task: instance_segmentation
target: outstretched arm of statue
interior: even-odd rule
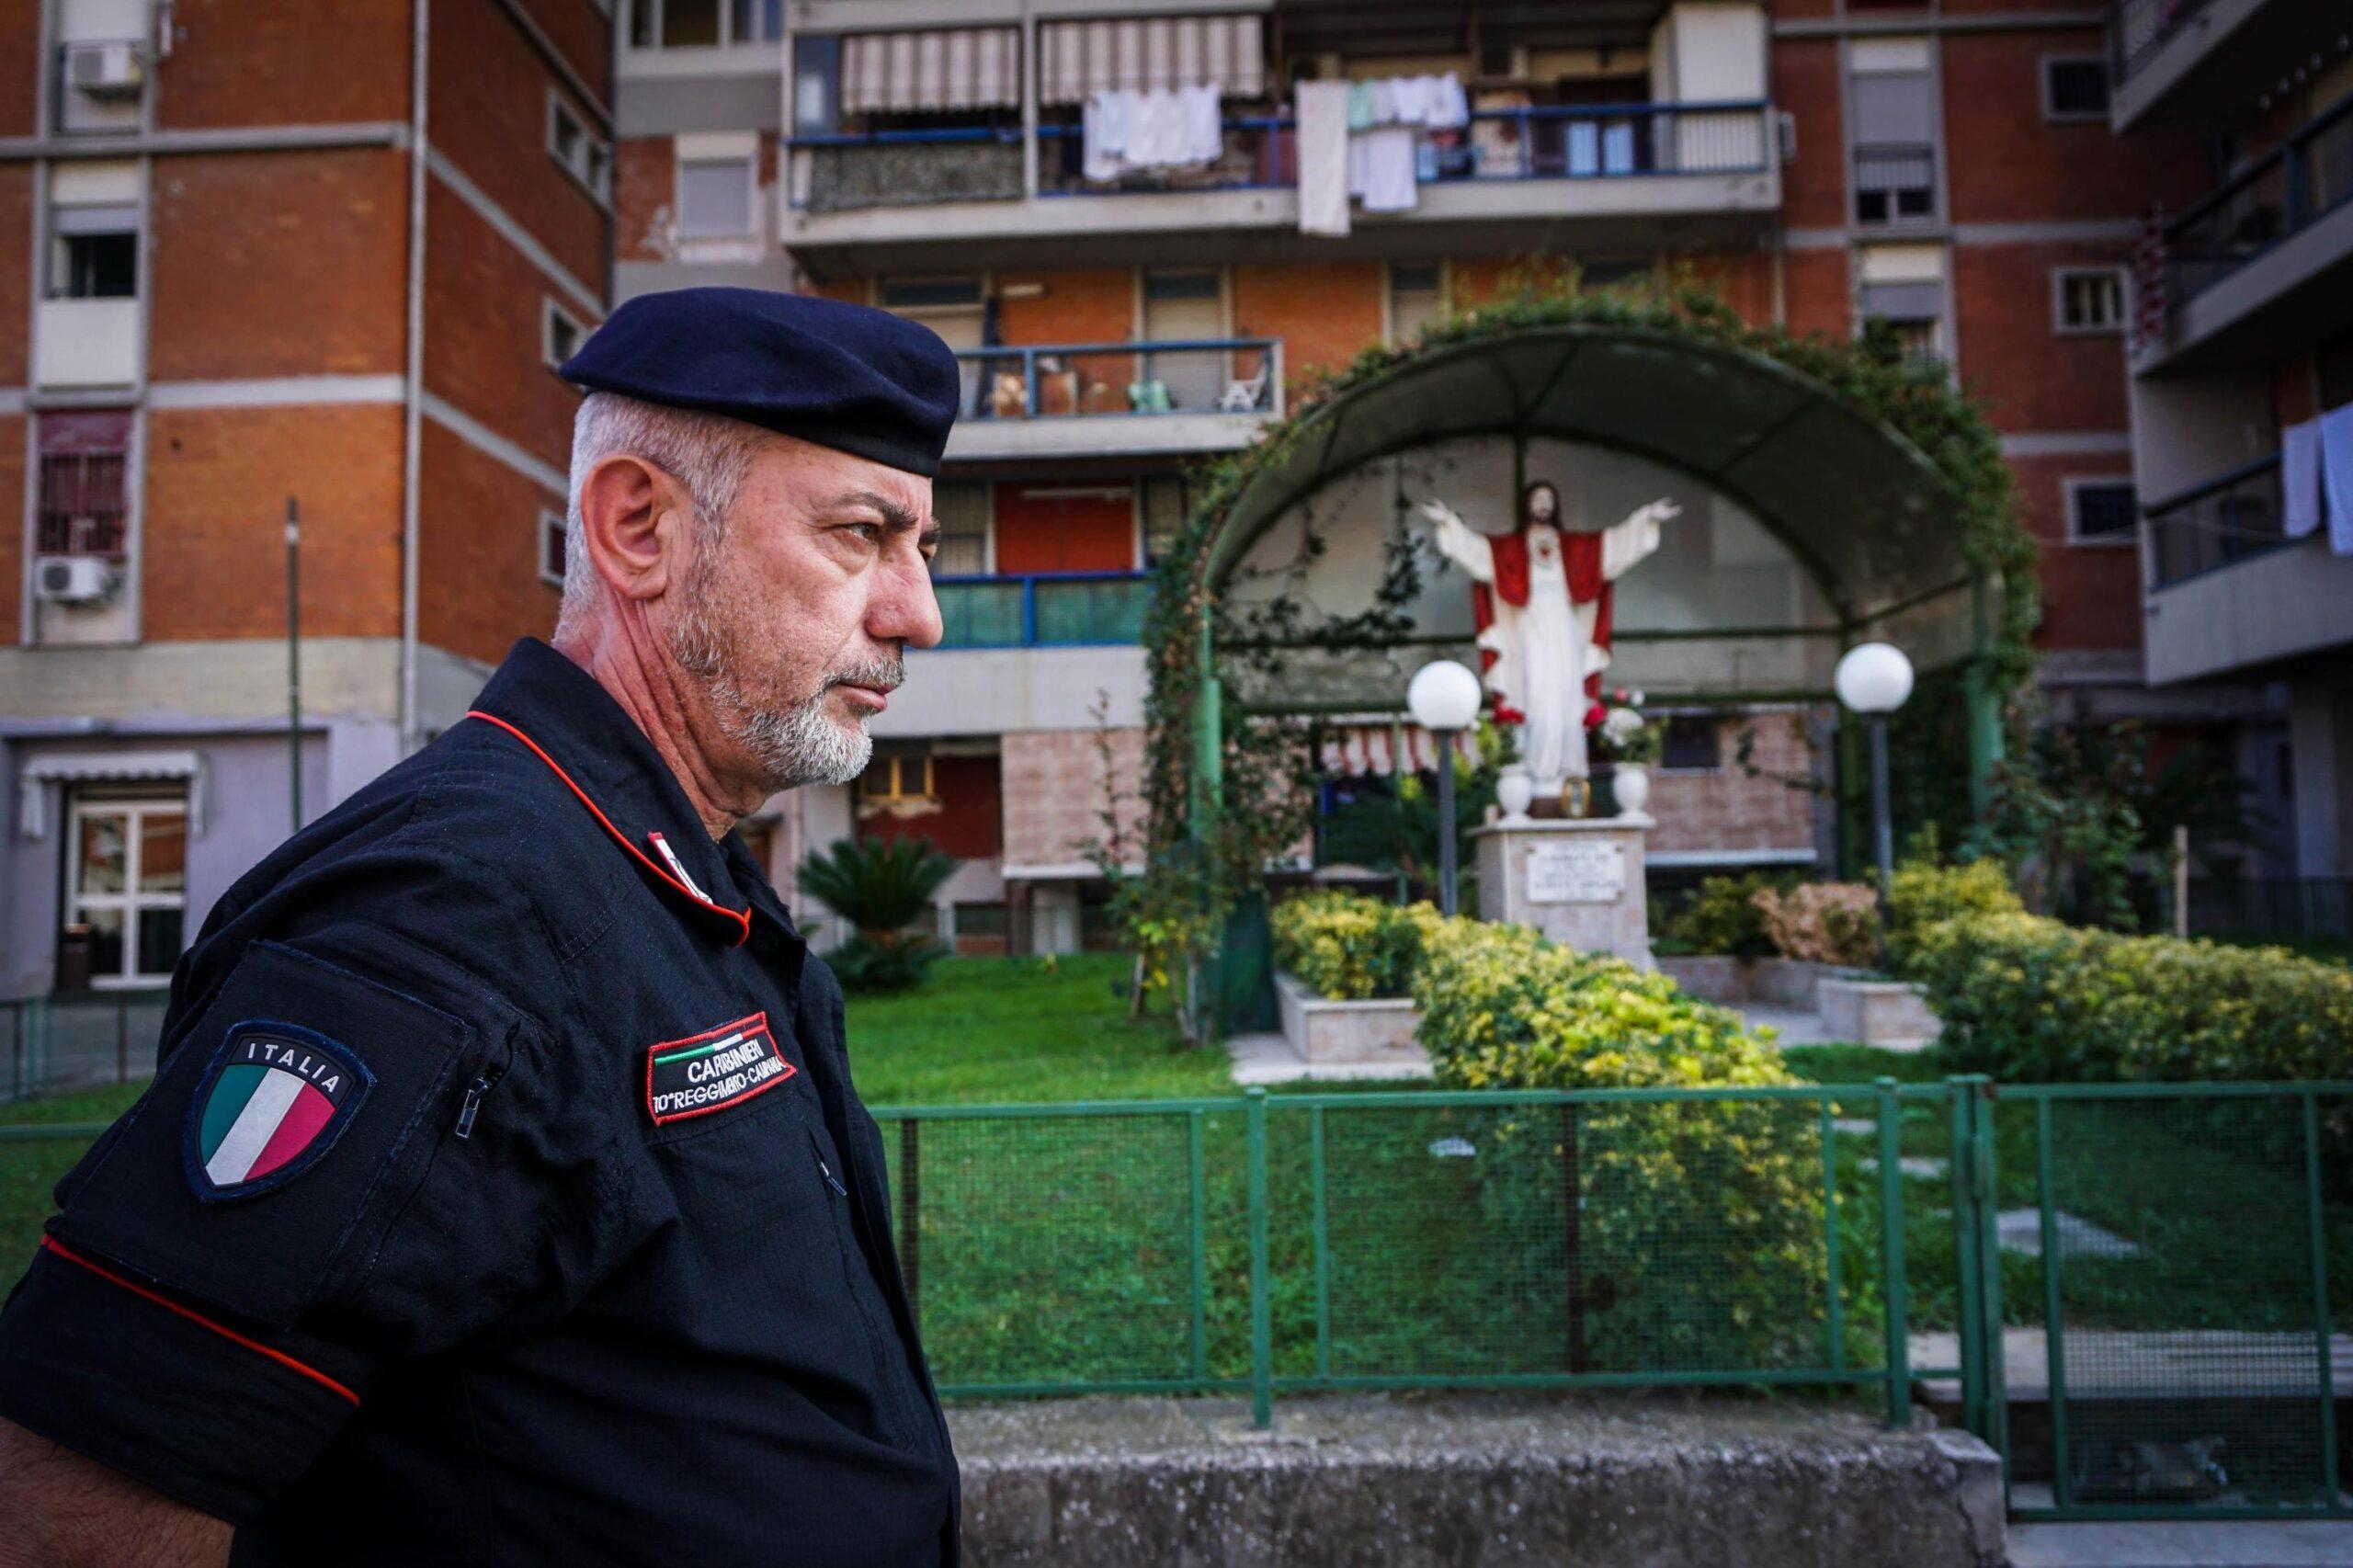
[[[1661,524],[1680,515],[1680,507],[1670,499],[1661,498],[1636,508],[1617,525],[1606,531],[1603,540],[1603,574],[1606,579],[1615,579],[1659,548]]]
[[[1419,512],[1433,524],[1435,545],[1475,581],[1486,585],[1494,581],[1493,548],[1487,536],[1468,525],[1451,507],[1439,499],[1423,502]]]

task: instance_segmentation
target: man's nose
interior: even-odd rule
[[[892,561],[870,604],[868,634],[880,642],[900,642],[915,648],[936,647],[943,636],[942,619],[927,563],[911,551],[907,561]]]

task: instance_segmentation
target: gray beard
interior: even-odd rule
[[[771,792],[814,784],[845,785],[865,772],[874,745],[861,717],[844,724],[827,716],[822,705],[833,686],[855,683],[893,689],[903,678],[904,662],[896,658],[871,661],[833,672],[812,695],[784,709],[765,707],[745,690],[736,667],[723,653],[705,618],[698,610],[680,619],[671,638],[673,654],[684,671],[703,680],[710,709],[722,732],[756,756]]]

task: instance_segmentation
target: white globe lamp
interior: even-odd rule
[[[1840,703],[1867,720],[1870,729],[1870,766],[1875,861],[1882,903],[1891,888],[1893,864],[1886,733],[1887,718],[1908,699],[1914,686],[1914,670],[1908,656],[1890,643],[1875,642],[1859,644],[1843,654],[1834,674],[1834,686]]]
[[[1457,913],[1459,903],[1453,762],[1454,735],[1475,722],[1483,699],[1479,676],[1461,663],[1441,660],[1426,665],[1411,677],[1406,702],[1415,722],[1432,733],[1438,743],[1438,874],[1441,912],[1449,917]]]

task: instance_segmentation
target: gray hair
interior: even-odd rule
[[[591,392],[575,414],[570,466],[564,577],[557,635],[567,635],[594,609],[597,579],[583,541],[581,491],[590,472],[604,459],[620,454],[638,457],[670,474],[686,488],[695,507],[699,551],[705,567],[721,539],[745,474],[766,435],[756,426],[724,416],[648,403],[613,392]]]

